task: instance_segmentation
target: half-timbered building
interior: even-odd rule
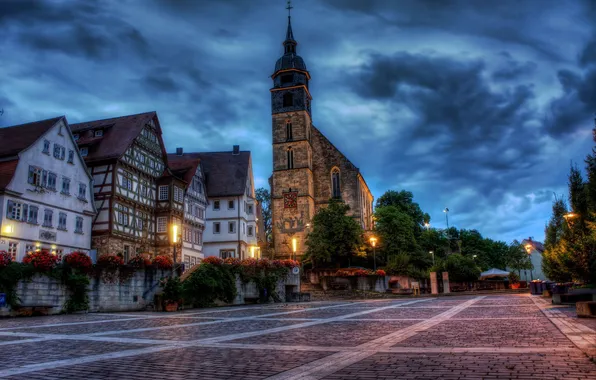
[[[93,191],[97,213],[93,223],[92,247],[97,250],[98,255],[109,254],[121,254],[126,259],[137,253],[157,254],[159,249],[167,250],[169,226],[175,215],[182,216],[182,203],[178,207],[178,202],[170,203],[174,186],[179,183],[173,178],[158,182],[167,172],[167,156],[162,138],[162,132],[156,112],[149,112],[139,114],[86,122],[71,125],[73,136],[78,143],[79,151],[90,169],[94,182]],[[167,200],[158,192],[167,190]]]
[[[181,237],[181,256],[186,268],[190,268],[199,263],[204,258],[203,249],[203,237],[205,229],[205,213],[207,205],[207,200],[204,177],[199,158],[185,157],[182,148],[177,148],[176,154],[168,154],[168,162],[170,170],[175,176],[184,180],[185,187],[183,196],[184,202],[184,212]]]
[[[11,254],[14,260],[21,261],[26,254],[37,250],[46,249],[58,256],[75,251],[90,251],[92,222],[95,210],[90,190],[92,182],[83,158],[79,155],[78,150],[65,117],[61,117],[0,129],[0,250],[4,250]]]

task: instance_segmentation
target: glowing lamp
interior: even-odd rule
[[[297,239],[295,238],[292,239],[292,244],[293,252],[296,253],[297,249]]]
[[[178,225],[174,224],[172,226],[172,243],[176,244],[178,241]]]
[[[369,239],[372,246],[375,247],[376,245],[377,239],[376,237],[372,237]]]
[[[13,233],[13,226],[11,225],[6,225],[4,228],[4,233]]]

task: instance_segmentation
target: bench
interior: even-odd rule
[[[15,307],[13,308],[18,311],[20,315],[34,315],[36,310],[42,315],[46,315],[48,314],[50,309],[51,309],[58,306],[55,305],[45,304],[22,304]]]
[[[576,308],[577,316],[581,318],[596,318],[596,301],[588,301],[584,302],[577,302],[576,304]]]
[[[469,289],[465,286],[452,286],[451,288],[451,292],[457,292],[466,291]]]
[[[590,301],[596,301],[596,290],[592,289],[576,289],[569,292],[562,294],[552,294],[552,304],[558,305],[563,304],[576,304],[577,302]]]

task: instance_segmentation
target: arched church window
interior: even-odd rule
[[[293,105],[293,94],[291,93],[285,93],[283,96],[283,107],[292,107]]]
[[[332,171],[331,180],[332,178],[332,197],[335,198],[341,198],[340,179],[340,172],[338,168],[334,168]]]
[[[287,121],[286,124],[286,140],[292,140],[293,138],[292,124],[291,121]]]
[[[289,147],[287,151],[287,167],[288,169],[292,169],[294,168],[293,155],[293,151],[291,147]]]

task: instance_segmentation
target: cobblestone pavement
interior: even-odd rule
[[[186,311],[174,313],[105,313],[12,319],[0,319],[0,379],[199,379],[203,380],[242,379],[311,379],[479,379],[596,380],[596,350],[596,332],[594,326],[574,318],[569,308],[554,307],[541,298],[523,295],[459,296],[454,297],[260,305]]]

